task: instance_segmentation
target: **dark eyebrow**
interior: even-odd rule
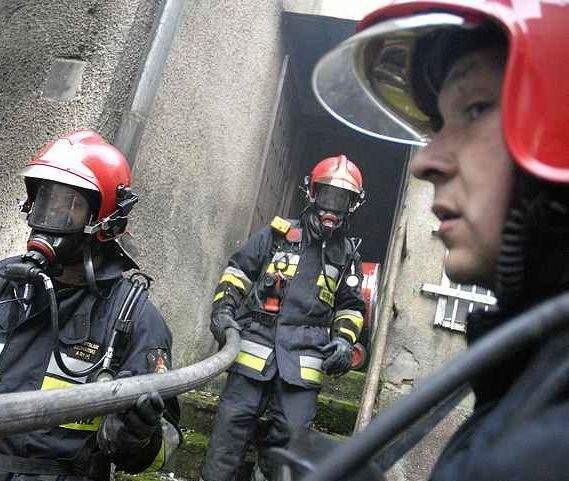
[[[476,59],[471,59],[471,60],[462,65],[452,68],[443,83],[444,87],[447,88],[453,84],[463,79],[474,69],[479,65]]]

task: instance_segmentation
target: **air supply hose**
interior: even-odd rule
[[[346,443],[338,446],[320,463],[314,466],[314,470],[304,477],[302,481],[337,481],[352,473],[356,473],[393,439],[401,434],[424,414],[476,376],[500,362],[506,357],[566,327],[569,319],[569,293],[564,293],[548,300],[511,319],[481,339],[464,352],[460,354],[419,385],[416,391],[397,402],[372,421],[367,429],[355,435]]]

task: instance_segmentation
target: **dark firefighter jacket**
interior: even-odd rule
[[[353,250],[351,242],[343,237],[331,241],[326,249],[325,269],[329,284],[325,283],[321,259],[321,242],[313,240],[304,229],[299,229],[299,221],[289,221],[276,217],[271,224],[253,235],[241,249],[232,255],[218,285],[213,302],[213,310],[231,300],[241,306],[238,317],[242,330],[241,351],[231,369],[251,378],[259,380],[268,380],[273,378],[277,371],[282,379],[291,384],[307,388],[319,388],[323,375],[321,367],[323,359],[321,348],[329,342],[331,327],[334,335],[340,335],[355,344],[362,329],[364,305],[360,293],[362,276],[359,256]],[[279,311],[276,315],[268,314],[259,302],[259,287],[266,275],[274,275],[277,270],[286,279]],[[349,287],[344,280],[352,266],[359,281],[357,286]]]
[[[64,388],[92,380],[84,378],[71,378],[59,370],[52,353],[53,341],[47,300],[44,292],[38,287],[34,296],[31,308],[27,314],[19,302],[0,303],[0,393]],[[82,370],[92,365],[104,354],[115,319],[131,284],[129,280],[122,277],[122,265],[113,261],[98,269],[98,281],[110,295],[109,299],[96,298],[85,286],[57,289],[60,329],[59,346],[66,365],[73,370]],[[103,418],[97,417],[33,432],[9,435],[0,439],[0,480],[4,471],[12,472],[6,466],[6,455],[32,467],[32,460],[57,460],[66,465],[70,463],[74,474],[93,479],[108,479],[110,463],[99,450],[96,443],[96,432]],[[117,366],[117,371],[130,371],[133,375],[164,371],[171,367],[171,333],[163,318],[145,293],[136,304],[132,316],[134,323],[128,344],[123,350],[121,366]],[[166,456],[179,444],[178,433],[179,406],[176,399],[166,400],[166,409],[162,426],[162,438],[143,447],[135,446],[129,459],[112,459],[119,469],[141,471],[146,469],[155,470],[161,467]],[[21,288],[0,278],[0,300],[13,299],[15,294],[21,296]],[[0,262],[0,268],[5,264],[16,259],[8,259]]]
[[[431,481],[536,481],[557,481],[569,479],[569,331],[540,341],[539,345],[525,351],[515,353],[490,372],[485,373],[472,383],[476,397],[475,412],[457,432],[448,444],[432,472]],[[473,342],[503,321],[500,314],[473,315],[468,322],[468,343]]]

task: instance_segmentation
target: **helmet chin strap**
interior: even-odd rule
[[[84,244],[83,251],[83,263],[85,274],[85,278],[89,291],[94,295],[102,299],[106,299],[110,296],[104,296],[100,289],[99,289],[97,285],[95,272],[92,251],[91,241],[89,240]]]

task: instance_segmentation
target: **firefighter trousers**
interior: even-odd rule
[[[309,428],[315,415],[318,390],[299,387],[286,383],[277,375],[269,381],[258,381],[234,372],[230,372],[220,402],[202,472],[203,481],[233,481],[249,445],[256,436],[259,440],[259,465],[264,475],[270,479],[274,470],[272,463],[264,454],[265,450],[274,447],[284,447],[288,443],[291,428]],[[268,422],[265,429],[259,429],[259,417],[265,413]]]

